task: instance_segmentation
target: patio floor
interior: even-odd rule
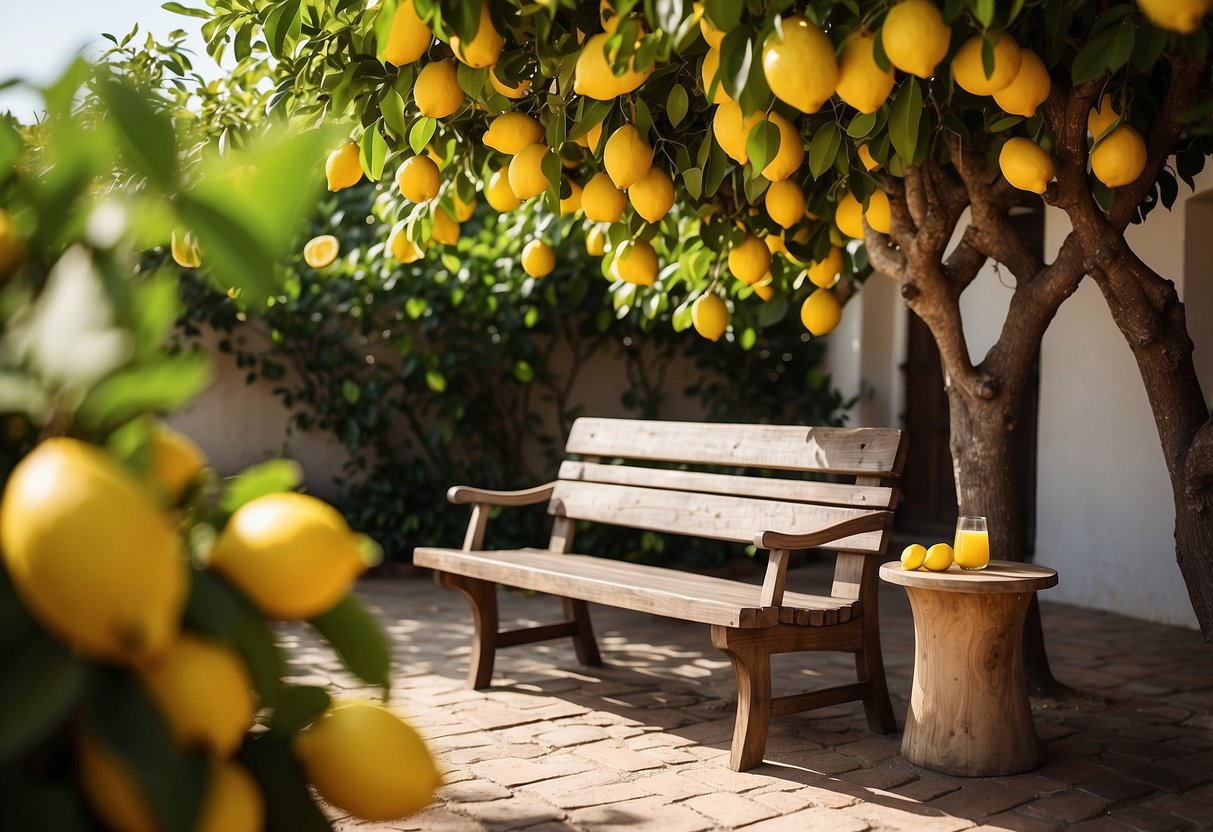
[[[606,668],[581,668],[567,640],[499,650],[493,689],[474,692],[463,687],[471,634],[469,609],[459,594],[439,589],[426,577],[367,580],[357,590],[393,637],[397,672],[392,702],[428,739],[447,775],[435,805],[408,820],[380,825],[338,817],[337,829],[461,832],[480,830],[655,830],[662,832],[744,828],[748,832],[862,832],[866,830],[1164,830],[1213,829],[1213,650],[1194,632],[1049,602],[1042,592],[1043,616],[1054,673],[1063,682],[1107,699],[1080,710],[1037,709],[1036,723],[1045,751],[1045,764],[1030,773],[998,778],[959,778],[937,774],[909,764],[899,756],[900,736],[869,733],[859,703],[773,720],[764,766],[741,774],[726,766],[733,723],[733,674],[727,659],[710,646],[707,627],[602,607],[592,608]],[[885,585],[881,593],[882,641],[898,725],[904,724],[913,662],[913,631],[908,603],[901,588]],[[854,681],[850,656],[827,653],[776,658],[775,685],[793,681],[801,688]],[[299,629],[287,633],[298,680],[331,685],[358,696],[357,683],[342,673],[332,654]],[[553,598],[502,593],[501,622],[553,620],[560,610]],[[829,564],[816,563],[789,572],[789,590],[828,587]]]

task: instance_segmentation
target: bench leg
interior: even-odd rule
[[[497,590],[494,583],[446,573],[435,573],[441,586],[459,591],[468,601],[472,609],[474,628],[473,640],[467,682],[469,687],[476,689],[488,688],[491,684],[498,634]]]
[[[730,658],[735,672],[737,685],[737,707],[734,733],[731,747],[730,768],[736,771],[743,771],[756,767],[763,761],[771,712],[771,696],[770,651],[749,639],[730,638],[739,631],[715,624],[712,628],[712,644]]]
[[[578,599],[564,598],[562,600],[565,616],[574,624],[575,630],[573,637],[574,648],[580,664],[587,667],[602,666],[602,661],[595,638],[587,602]]]

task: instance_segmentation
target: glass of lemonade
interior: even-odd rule
[[[984,569],[989,561],[989,544],[986,518],[982,516],[959,516],[957,523],[954,544],[954,561],[961,569],[970,570]]]

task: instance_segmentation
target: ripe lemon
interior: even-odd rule
[[[831,288],[837,281],[844,267],[844,262],[841,248],[832,245],[825,259],[811,263],[806,270],[807,275],[813,284],[821,288]]]
[[[1147,158],[1147,150],[1143,137],[1129,124],[1120,124],[1095,146],[1090,156],[1092,173],[1105,185],[1111,188],[1120,187],[1134,182],[1144,169]]]
[[[946,57],[951,39],[951,29],[944,24],[940,10],[930,0],[903,0],[890,9],[881,28],[882,45],[891,64],[898,69],[924,79],[931,77],[940,61]]]
[[[567,181],[570,188],[570,195],[559,200],[560,215],[570,215],[575,213],[581,209],[581,202],[583,190],[582,186],[571,179]]]
[[[461,235],[460,225],[441,207],[437,207],[434,212],[430,240],[444,245],[453,246],[457,244]]]
[[[936,543],[928,549],[923,564],[928,570],[935,571],[946,571],[952,564],[954,555],[952,546],[946,543]]]
[[[456,192],[453,196],[454,219],[460,223],[468,221],[475,211],[476,201],[464,202]]]
[[[578,137],[575,142],[588,150],[593,154],[597,154],[602,144],[602,123],[600,122],[591,127],[585,134]]]
[[[489,76],[490,83],[496,91],[507,98],[515,100],[524,97],[531,84],[530,80],[525,79],[521,81],[515,86],[510,86],[500,79],[495,68],[490,69]]]
[[[769,273],[752,287],[755,294],[765,302],[770,300],[774,295],[773,277]]]
[[[525,272],[533,278],[542,278],[551,272],[555,266],[555,253],[551,246],[542,240],[532,240],[524,247],[521,257],[521,264]]]
[[[352,186],[358,183],[363,175],[360,159],[359,145],[351,141],[347,141],[329,154],[326,160],[326,176],[329,191],[335,192]]]
[[[538,121],[526,114],[510,112],[498,116],[492,120],[483,138],[484,145],[494,150],[510,155],[516,154],[526,146],[540,142],[545,134]]]
[[[166,720],[176,744],[184,750],[202,749],[214,756],[226,758],[235,753],[252,723],[255,710],[251,679],[248,670],[240,656],[222,642],[184,632],[166,653],[139,669],[142,681]]]
[[[1021,62],[1019,70],[1010,84],[993,95],[996,104],[1005,112],[1030,118],[1035,115],[1037,109],[1048,97],[1051,87],[1051,78],[1043,62],[1036,53],[1028,49],[1021,49]]]
[[[814,336],[824,336],[834,329],[841,320],[841,306],[837,299],[829,289],[818,288],[806,298],[801,308],[801,320],[805,328]]]
[[[769,234],[762,239],[773,256],[776,253],[782,252],[786,254],[786,249],[785,242],[782,235]]]
[[[869,226],[879,233],[886,234],[891,233],[891,213],[890,204],[886,193],[878,189],[872,193],[869,199],[867,208],[864,212],[864,218]]]
[[[803,219],[805,211],[805,198],[802,190],[797,183],[789,179],[774,182],[768,187],[764,197],[764,206],[771,219],[783,228],[789,228],[797,224]]]
[[[701,33],[704,39],[708,44],[710,48],[719,49],[727,32],[718,29],[711,23],[703,12],[703,8],[701,3],[694,3],[693,8],[699,19],[699,25]]]
[[[652,286],[655,282],[659,267],[657,255],[652,245],[646,240],[638,239],[624,242],[620,247],[612,266],[616,276],[623,281],[639,285]]]
[[[417,812],[431,802],[434,790],[441,784],[441,776],[425,743],[412,727],[387,709],[367,703],[349,702],[333,706],[319,719],[299,734],[295,742],[295,751],[303,767],[306,778],[328,802],[362,819],[374,821],[387,821]]]
[[[865,169],[870,172],[878,170],[883,166],[880,162],[874,159],[867,144],[862,144],[857,149],[857,154]]]
[[[229,519],[212,549],[209,566],[224,576],[254,602],[266,616],[282,620],[309,619],[327,611],[346,595],[353,581],[364,569],[360,537],[352,532],[343,517],[329,505],[311,496],[295,493],[279,493],[259,497],[240,507]]]
[[[992,95],[1009,86],[1018,74],[1022,61],[1021,49],[1009,34],[1003,32],[998,34],[994,49],[994,68],[992,74],[987,75],[983,61],[983,35],[974,35],[964,43],[953,59],[952,64],[953,78],[957,85],[975,95]]]
[[[264,829],[266,809],[264,797],[256,780],[244,767],[234,762],[229,761],[212,764],[210,778],[196,825],[195,832],[259,832]]]
[[[198,268],[202,265],[199,249],[191,232],[178,233],[175,229],[171,235],[170,250],[172,258],[177,265],[183,268]]]
[[[399,226],[389,235],[388,249],[399,264],[406,264],[414,262],[422,257],[423,253],[407,235],[403,226]]]
[[[652,68],[641,72],[634,70],[634,57],[629,59],[628,67],[621,76],[616,77],[604,52],[609,37],[609,33],[600,33],[592,36],[585,42],[579,54],[574,73],[574,90],[576,94],[599,100],[610,100],[634,91],[646,81],[652,72]]]
[[[16,232],[10,214],[0,208],[0,277],[6,276],[14,270],[24,258],[24,247]],[[175,261],[178,254],[175,236],[170,247]],[[182,266],[188,268],[196,268],[200,263],[200,259],[195,251],[192,258],[198,262],[193,266]],[[179,260],[177,265],[182,265]]]
[[[494,27],[488,11],[488,3],[482,1],[480,6],[479,23],[474,37],[465,44],[457,34],[452,34],[449,41],[451,49],[459,61],[473,68],[488,68],[497,62],[504,44],[504,38]]]
[[[916,543],[906,546],[901,554],[900,559],[903,569],[908,570],[916,570],[922,567],[927,557],[927,551],[925,547]]]
[[[748,160],[747,142],[750,130],[763,118],[762,112],[756,112],[744,117],[738,104],[730,99],[717,106],[713,119],[713,134],[717,142],[727,155],[739,164],[745,164]]]
[[[410,201],[420,203],[428,202],[437,196],[441,181],[440,172],[434,161],[427,156],[412,156],[405,160],[397,172],[396,183],[403,196]]]
[[[486,200],[494,210],[503,213],[516,209],[521,203],[517,196],[513,192],[509,184],[508,173],[508,165],[502,167],[492,174],[484,191]]]
[[[448,59],[427,64],[420,70],[414,84],[413,93],[418,109],[422,115],[435,118],[445,118],[457,112],[464,102],[464,93],[458,82],[456,62]]]
[[[1019,189],[1039,194],[1044,193],[1054,174],[1054,166],[1051,158],[1039,145],[1027,138],[1018,137],[1008,140],[1003,146],[999,155],[999,165],[1003,175],[1010,184]]]
[[[508,174],[510,189],[518,199],[525,200],[543,193],[548,188],[548,180],[542,169],[543,160],[549,151],[544,143],[535,143],[522,148],[509,163]]]
[[[383,50],[383,57],[386,62],[398,67],[413,63],[422,57],[428,49],[433,39],[432,32],[417,14],[413,0],[401,0],[394,15],[387,43]]]
[[[603,151],[603,160],[606,171],[617,188],[625,189],[641,179],[652,167],[653,150],[634,125],[627,124],[620,127],[608,138]]]
[[[723,79],[717,81],[720,61],[720,54],[718,48],[710,48],[704,57],[701,68],[701,74],[705,97],[711,92],[715,83],[715,90],[708,99],[714,104],[721,104],[730,99],[724,87]]]
[[[1190,34],[1196,31],[1210,8],[1210,0],[1138,0],[1138,5],[1152,23],[1158,28],[1183,34]]]
[[[1093,139],[1097,140],[1120,118],[1120,114],[1115,110],[1111,95],[1103,95],[1097,107],[1090,110],[1088,117],[1088,129]]]
[[[762,175],[767,179],[774,182],[786,179],[798,170],[804,158],[804,150],[803,137],[793,123],[778,113],[772,111],[768,120],[778,128],[780,136],[780,144],[775,157],[770,160],[762,170]]]
[[[837,203],[834,220],[838,230],[848,237],[856,239],[862,239],[864,234],[863,221],[863,211],[862,206],[852,193],[848,192]]]
[[[724,301],[715,292],[709,291],[702,295],[693,303],[691,311],[693,327],[699,335],[713,342],[717,341],[727,330],[730,320],[730,314]]]
[[[892,68],[887,71],[881,70],[874,58],[875,36],[867,33],[854,33],[844,43],[838,64],[837,94],[841,100],[863,113],[872,113],[879,109],[888,98],[894,85],[894,74]]]
[[[777,98],[805,113],[815,113],[835,91],[838,79],[838,70],[833,45],[823,32],[803,17],[795,15],[782,19],[783,38],[775,30],[768,36],[762,52],[762,64],[765,77],[772,92]]]
[[[192,484],[197,481],[208,464],[200,448],[187,436],[164,425],[158,425],[151,436],[149,451],[149,466],[148,475],[152,482],[175,504]]]
[[[585,186],[582,193],[582,208],[587,218],[595,222],[615,223],[620,219],[627,204],[626,196],[613,183],[607,173],[598,173],[593,176]]]
[[[728,254],[728,267],[733,276],[747,285],[751,285],[762,279],[769,270],[771,257],[770,251],[762,240],[753,234],[749,232],[740,244],[733,247]]]
[[[16,590],[39,622],[73,649],[100,661],[124,663],[162,653],[176,638],[187,591],[188,571],[179,539],[167,515],[160,511],[134,477],[99,449],[78,440],[60,437],[43,441],[12,470],[0,504],[0,551]]]
[[[586,249],[588,254],[592,256],[600,257],[605,254],[607,246],[607,235],[600,226],[593,226],[588,232],[586,236]]]
[[[319,235],[309,240],[305,245],[303,251],[303,257],[306,264],[313,269],[322,269],[334,262],[339,252],[339,242],[334,235]]]
[[[668,212],[674,203],[675,191],[672,180],[664,171],[657,167],[651,167],[641,178],[632,185],[628,192],[629,199],[636,213],[650,223],[659,222]]]

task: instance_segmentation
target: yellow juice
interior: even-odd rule
[[[989,551],[988,532],[964,529],[957,532],[954,544],[954,561],[961,569],[979,569],[985,567],[989,561]]]

